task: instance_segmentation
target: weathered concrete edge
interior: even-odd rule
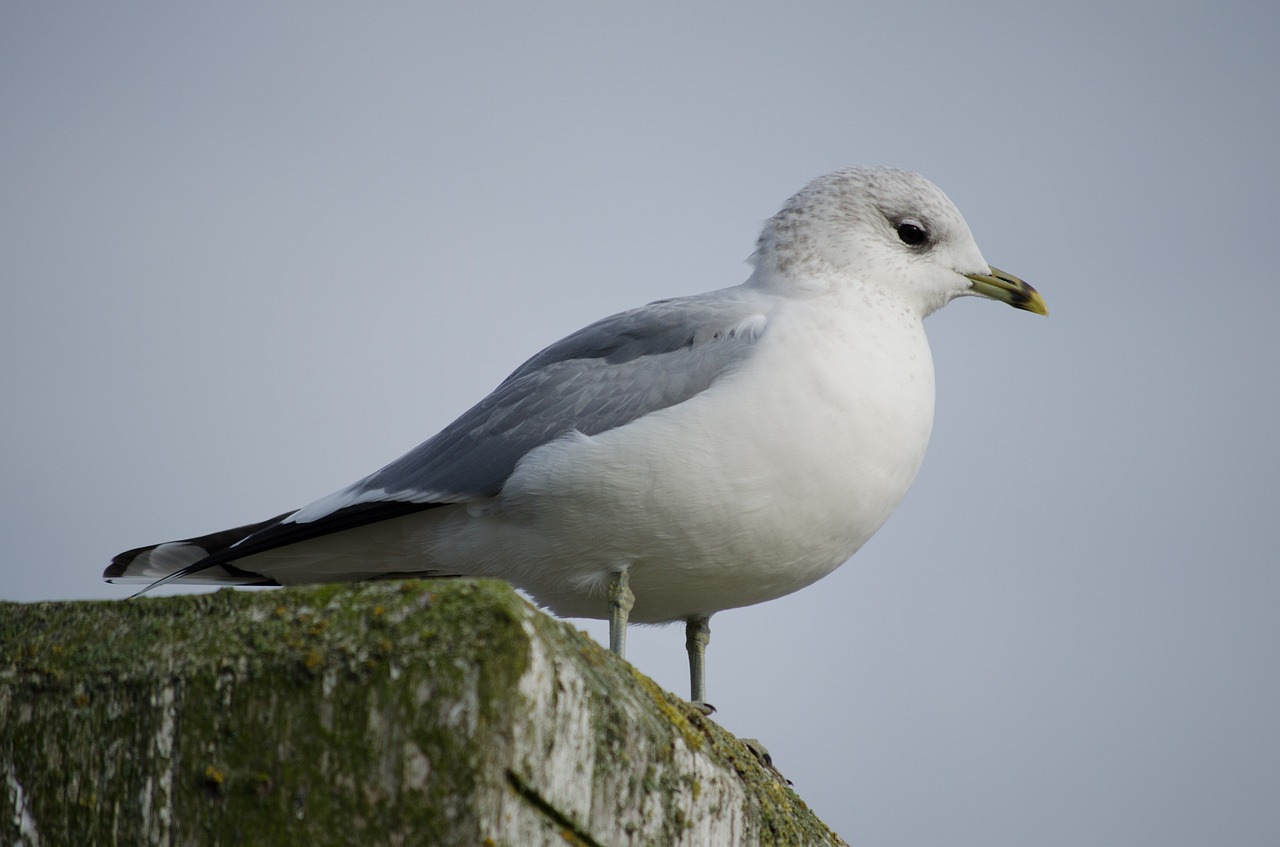
[[[452,663],[467,679],[452,696],[474,697],[472,730],[491,742],[477,769],[490,772],[471,799],[489,816],[486,830],[504,842],[570,823],[585,840],[606,830],[611,843],[705,843],[731,829],[743,838],[733,843],[842,844],[731,735],[569,626],[532,609],[502,583],[447,581],[317,587],[268,592],[237,592],[114,603],[0,604],[0,714],[6,722],[23,707],[13,696],[69,698],[68,708],[92,715],[96,705],[110,705],[109,692],[164,677],[239,679],[283,674],[333,690],[375,672],[427,662],[427,684],[440,687],[439,669]],[[20,799],[9,785],[16,837],[24,814],[34,814],[30,792]],[[19,743],[2,729],[0,756],[11,770]],[[622,760],[644,750],[645,771],[637,775]],[[526,644],[505,624],[517,623]],[[213,762],[211,780],[222,774]]]

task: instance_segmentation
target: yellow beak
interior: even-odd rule
[[[1015,308],[1046,316],[1048,315],[1047,307],[1042,297],[1031,285],[1016,277],[994,267],[990,267],[990,274],[966,274],[973,283],[971,290],[978,295],[1001,301]]]

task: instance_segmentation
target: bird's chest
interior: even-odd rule
[[[920,465],[931,426],[933,406],[932,368],[923,333],[823,332],[821,326],[802,333],[778,325],[750,361],[694,398],[596,436],[573,436],[543,447],[513,475],[496,518],[530,528],[524,548],[544,543],[549,560],[576,562],[586,579],[623,565],[631,568],[638,598],[642,586],[652,614],[637,606],[638,620],[751,604],[787,594],[824,576],[855,552],[876,531],[901,500]]]
[[[934,395],[932,362],[924,335],[917,322],[915,326],[832,328],[830,332],[808,332],[803,344],[783,327],[755,363],[759,374],[744,373],[720,408],[724,462],[752,467],[741,476],[758,485],[760,506],[799,534],[857,548],[879,527],[901,500],[920,466],[932,427]],[[736,423],[729,420],[729,408],[736,408],[744,418]],[[766,531],[780,531],[776,524]]]
[[[782,554],[829,570],[854,552],[889,517],[915,476],[927,445],[933,414],[933,373],[924,333],[904,326],[867,331],[807,326],[803,331],[778,325],[747,364],[686,403],[646,416],[626,427],[584,441],[581,486],[574,485],[576,498],[598,518],[604,515],[616,538],[630,535],[625,528],[634,523],[637,537],[652,536],[654,526],[672,540],[672,550],[698,559],[743,562],[745,557],[774,561]]]

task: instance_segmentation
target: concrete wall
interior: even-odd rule
[[[842,843],[735,738],[571,627],[534,610],[502,583],[454,580],[245,591],[113,602],[0,604],[0,799],[0,842],[15,845],[478,845],[836,845]]]

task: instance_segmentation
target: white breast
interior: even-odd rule
[[[461,571],[511,580],[560,615],[607,617],[603,591],[610,571],[627,566],[636,600],[632,621],[660,622],[771,600],[802,588],[838,567],[879,528],[903,497],[923,458],[933,418],[933,370],[920,319],[906,315],[885,322],[885,310],[831,310],[828,303],[792,303],[782,316],[772,317],[757,352],[742,369],[691,400],[594,437],[575,435],[534,450],[518,466],[497,503],[465,513],[442,514],[422,540],[431,556]],[[876,314],[874,323],[856,319],[863,311]]]

